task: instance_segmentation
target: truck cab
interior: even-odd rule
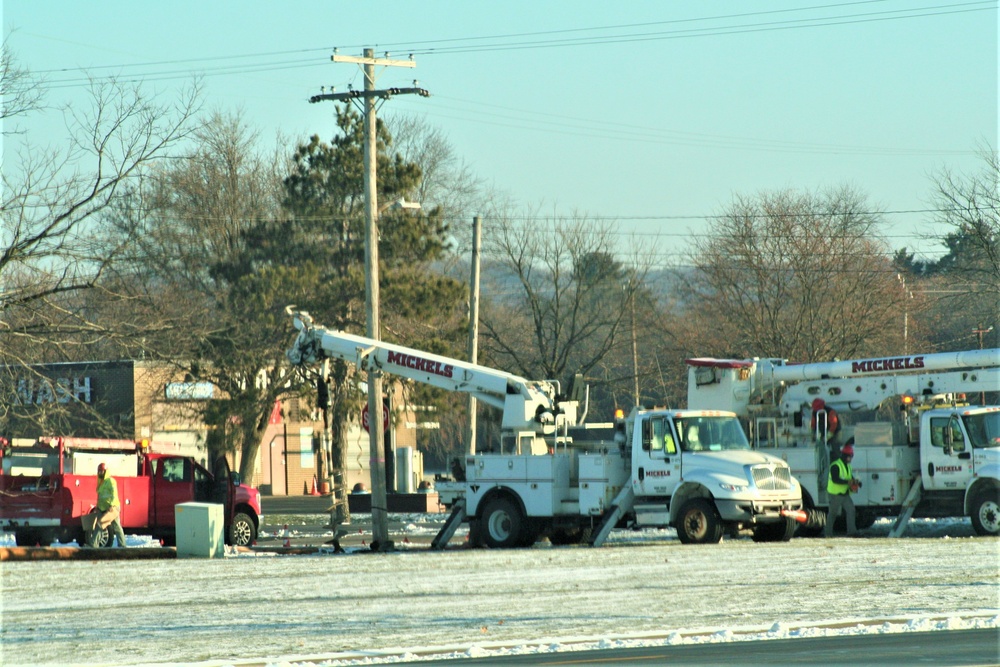
[[[938,498],[941,505],[952,498],[951,506],[958,504],[958,511],[950,513],[968,515],[977,533],[983,535],[1000,535],[1000,432],[1000,407],[971,407],[929,409],[921,415],[920,441],[921,459],[920,473],[925,497]]]
[[[717,411],[635,410],[630,417],[627,433],[631,443],[631,478],[634,496],[635,520],[638,525],[674,526],[684,543],[718,542],[725,530],[751,529],[757,541],[788,540],[797,526],[787,515],[801,509],[801,490],[786,464],[779,458],[753,451],[735,414]]]

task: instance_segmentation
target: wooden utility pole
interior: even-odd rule
[[[362,65],[364,73],[364,90],[325,94],[310,98],[310,103],[325,100],[362,100],[365,138],[364,151],[365,236],[366,336],[374,340],[380,340],[379,310],[380,306],[378,262],[378,214],[376,160],[376,99],[385,100],[396,94],[417,94],[428,97],[428,92],[420,88],[393,88],[382,90],[375,90],[375,66],[415,67],[414,60],[392,60],[388,58],[375,58],[373,49],[367,48],[362,57],[334,55],[330,58],[335,62],[349,62]],[[364,363],[368,378],[368,429],[370,437],[371,505],[373,527],[372,550],[387,551],[394,547],[388,536],[385,443],[381,370],[367,357]]]
[[[474,364],[478,363],[478,322],[480,278],[481,218],[477,215],[473,220],[473,238],[471,267],[469,316],[470,322],[468,348],[468,356],[469,362]],[[477,400],[471,392],[468,397],[468,425],[466,431],[466,450],[468,454],[476,454],[477,422]]]
[[[971,331],[978,336],[979,348],[981,351],[984,346],[984,335],[993,331],[993,325],[985,329],[981,323]],[[980,401],[980,405],[986,405],[985,392],[981,392]]]

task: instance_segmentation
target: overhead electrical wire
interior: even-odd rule
[[[855,2],[828,4],[805,7],[642,23],[472,37],[383,44],[379,48],[416,55],[440,55],[487,51],[507,51],[573,47],[698,37],[709,37],[754,32],[825,27],[876,21],[901,20],[992,10],[996,9],[998,0],[983,0],[872,12],[803,18],[763,23],[749,23],[652,33],[633,33],[523,42],[508,41],[525,37],[549,37],[561,34],[643,28],[661,25],[685,24],[780,14],[809,12],[817,10],[884,3],[892,0],[862,0]],[[49,83],[53,87],[84,85],[95,79],[138,81],[177,79],[194,75],[211,76],[254,73],[324,65],[330,63],[326,55],[334,50],[334,46],[305,49],[154,61],[141,63],[39,70],[38,74],[62,74],[100,70],[116,70],[117,74],[98,77],[89,75],[66,79],[55,79]],[[150,68],[232,60],[269,59],[278,56],[313,53],[324,54],[322,58],[239,64],[143,72],[125,73],[130,68]],[[464,46],[433,46],[464,41]],[[340,48],[362,48],[348,45]],[[483,44],[484,40],[500,40]]]
[[[522,110],[468,100],[436,96],[450,105],[423,100],[420,109],[433,117],[570,136],[680,146],[710,147],[761,152],[803,154],[901,156],[915,155],[934,156],[964,155],[969,151],[961,150],[836,145],[832,144],[753,139],[670,130],[541,113],[536,110]],[[270,52],[154,61],[132,65],[102,65],[91,68],[64,68],[41,70],[38,74],[64,74],[74,71],[86,71],[88,76],[48,81],[49,88],[68,88],[103,80],[124,83],[158,82],[194,76],[228,76],[307,68],[327,64],[332,46]],[[578,46],[624,41],[647,41],[653,37],[664,39],[679,36],[674,33],[632,33],[540,42],[509,42],[513,40],[571,34],[617,31],[794,14],[849,7],[882,4],[893,0],[858,0],[854,2],[831,3],[802,7],[617,25],[469,37],[388,44],[381,47],[421,55],[443,55],[447,49],[508,50]],[[973,0],[964,2],[818,17],[801,18],[765,23],[748,23],[726,26],[725,31],[814,27],[843,24],[841,19],[864,20],[896,20],[995,9],[998,0]],[[207,62],[211,63],[301,55],[309,57],[264,62],[242,62],[192,69],[177,66]],[[732,34],[715,27],[689,29],[701,36]],[[172,65],[172,69],[134,73],[133,68],[155,68]],[[117,74],[101,76],[90,74],[95,70],[115,70]],[[470,115],[463,115],[460,105],[471,106]],[[461,42],[465,46],[440,46]],[[323,53],[323,59],[310,56]],[[409,106],[404,102],[400,111]]]

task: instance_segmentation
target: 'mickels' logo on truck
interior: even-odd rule
[[[924,356],[914,356],[912,357],[902,357],[856,361],[852,363],[852,373],[886,372],[893,371],[911,370],[924,368]]]
[[[437,375],[448,378],[453,378],[454,368],[452,365],[398,352],[387,351],[387,361],[400,366]]]

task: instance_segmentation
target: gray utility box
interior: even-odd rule
[[[176,537],[177,557],[221,558],[225,555],[224,540],[224,506],[220,504],[189,502],[175,505]]]

